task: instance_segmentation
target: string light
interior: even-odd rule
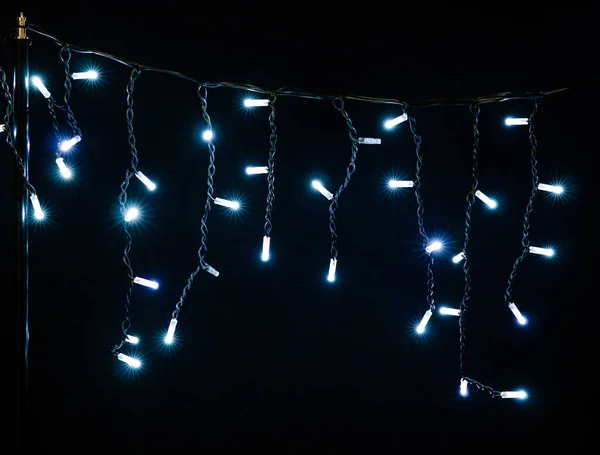
[[[479,190],[475,191],[475,196],[485,203],[490,209],[494,209],[497,208],[498,203],[494,200],[485,195],[484,193]]]
[[[48,101],[56,133],[58,133],[55,108],[65,111],[73,135],[59,143],[59,152],[67,152],[81,140],[81,134],[69,105],[70,80],[97,79],[97,71],[71,72],[69,66],[71,51],[93,53],[116,61],[132,68],[127,89],[127,117],[132,158],[132,163],[126,174],[119,200],[124,218],[124,225],[127,241],[123,258],[128,270],[130,285],[126,302],[126,316],[122,326],[124,336],[122,342],[113,349],[117,358],[133,368],[142,366],[139,360],[116,351],[123,343],[138,344],[140,339],[127,333],[131,324],[129,313],[131,285],[136,284],[158,289],[157,282],[138,277],[134,278],[130,263],[131,236],[127,224],[139,217],[139,210],[135,207],[125,208],[129,180],[134,175],[152,192],[157,186],[141,172],[137,170],[138,161],[132,122],[133,116],[133,83],[143,70],[163,72],[196,82],[204,116],[208,128],[201,134],[209,148],[208,188],[204,214],[201,225],[202,239],[198,252],[199,264],[196,270],[191,274],[172,315],[164,341],[167,345],[173,343],[180,310],[187,293],[198,270],[204,270],[215,277],[219,277],[219,271],[205,262],[207,229],[206,224],[211,202],[236,210],[240,208],[239,202],[213,197],[214,151],[212,126],[207,110],[206,95],[207,87],[227,87],[243,89],[271,96],[271,99],[245,99],[244,107],[273,107],[269,119],[271,126],[271,147],[268,166],[250,166],[246,168],[247,175],[268,174],[269,194],[267,198],[267,212],[261,259],[267,262],[270,252],[271,213],[273,200],[273,183],[275,143],[277,138],[274,123],[275,95],[294,96],[332,101],[335,107],[343,116],[349,129],[352,153],[344,181],[335,193],[331,193],[317,180],[312,182],[313,187],[331,202],[329,209],[330,216],[331,254],[327,281],[335,281],[337,261],[335,214],[340,194],[347,187],[354,170],[358,144],[377,145],[382,143],[380,138],[357,137],[356,131],[344,107],[344,100],[355,100],[374,103],[394,104],[406,109],[407,104],[398,100],[348,96],[344,97],[323,96],[288,90],[269,91],[245,84],[219,83],[201,83],[179,73],[131,63],[104,53],[99,53],[67,45],[30,25],[26,28],[49,38],[62,45],[60,56],[65,66],[66,79],[64,105],[58,107],[40,78],[35,76],[30,79],[32,83]],[[420,152],[421,138],[416,132],[416,121],[406,113],[385,122],[384,127],[388,130],[408,120],[416,147],[417,163],[415,180],[389,180],[390,188],[415,188],[419,231],[429,259],[427,269],[428,294],[427,299],[429,306],[416,329],[418,333],[423,334],[435,308],[433,296],[433,253],[443,249],[442,241],[429,239],[424,229],[423,216],[423,202],[420,194],[422,158]],[[530,118],[505,118],[506,126],[529,125],[532,145],[532,169],[534,188],[526,210],[523,238],[524,251],[513,266],[505,296],[509,307],[521,325],[527,322],[510,298],[511,285],[519,265],[528,253],[550,256],[554,255],[554,249],[529,246],[529,218],[536,189],[562,195],[564,189],[559,185],[538,184],[535,155],[537,144],[533,130],[533,112]],[[488,392],[494,397],[525,399],[528,394],[522,390],[498,392],[464,375],[462,356],[464,349],[464,316],[470,289],[469,258],[466,250],[471,224],[467,222],[464,250],[452,258],[454,264],[462,261],[465,274],[465,293],[459,309],[440,307],[438,312],[443,315],[458,316],[461,336],[461,370],[460,393],[466,397],[469,384]],[[470,221],[470,210],[475,196],[491,208],[496,208],[498,203],[478,190],[476,176],[477,144],[474,149],[473,188],[468,197],[467,217]],[[476,107],[478,113],[480,104],[505,101],[514,98],[511,94],[505,93],[472,99],[472,109]],[[22,172],[30,197],[36,219],[43,219],[44,215],[35,190],[29,183],[26,174]],[[70,178],[72,174],[59,154],[55,160],[64,178]],[[413,106],[435,106],[449,104],[438,100],[429,100]],[[535,114],[539,98],[559,91],[531,96],[513,96],[517,98],[535,99]],[[7,119],[0,127],[0,131],[8,131],[7,143],[13,147]],[[474,133],[478,144],[477,116],[474,115]],[[3,80],[3,89],[10,106],[10,96]]]
[[[4,132],[5,130],[5,126],[4,124],[0,124],[0,132]]]

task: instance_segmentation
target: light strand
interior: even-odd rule
[[[268,261],[270,257],[270,236],[272,228],[272,216],[273,204],[275,196],[275,188],[274,184],[275,176],[275,164],[276,144],[278,139],[275,121],[276,115],[276,109],[275,104],[276,100],[276,96],[271,96],[270,102],[271,110],[269,117],[269,122],[271,133],[269,138],[270,146],[268,161],[267,165],[268,169],[267,179],[268,193],[267,192],[265,219],[264,229],[263,246],[261,257],[262,261]]]
[[[25,29],[50,39],[59,46],[68,46],[74,52],[96,55],[116,62],[128,67],[136,67],[146,70],[171,75],[192,82],[196,85],[204,86],[208,88],[216,88],[223,87],[243,90],[268,95],[287,96],[310,99],[330,101],[341,99],[358,101],[370,103],[398,105],[405,107],[417,107],[446,106],[452,105],[457,106],[468,106],[474,104],[497,103],[512,100],[534,99],[557,94],[571,89],[563,88],[550,91],[533,93],[534,92],[504,92],[473,98],[445,99],[431,99],[410,103],[391,98],[384,98],[354,95],[321,95],[304,91],[292,90],[285,88],[281,88],[274,90],[269,90],[250,84],[245,84],[226,82],[214,82],[200,81],[176,71],[149,66],[127,60],[108,53],[69,44],[53,36],[35,24],[29,23]]]
[[[60,50],[59,55],[64,65],[65,71],[65,79],[64,86],[65,90],[64,97],[64,108],[68,123],[73,133],[73,137],[79,136],[81,139],[82,134],[69,103],[71,94],[72,83],[72,79],[70,67],[71,50],[68,44],[65,44]]]
[[[130,75],[126,90],[126,99],[127,105],[126,114],[126,118],[128,134],[128,143],[130,147],[131,155],[131,160],[130,167],[126,170],[124,179],[120,186],[119,202],[126,242],[123,252],[122,260],[127,270],[128,283],[125,298],[125,314],[124,319],[121,325],[122,334],[122,338],[120,342],[112,348],[113,355],[117,355],[117,351],[121,348],[126,341],[131,324],[130,314],[131,302],[135,278],[129,254],[132,247],[132,235],[130,229],[130,224],[127,220],[127,202],[128,196],[127,191],[131,179],[137,170],[138,161],[138,155],[133,127],[134,109],[133,111],[134,102],[133,93],[135,84],[135,80],[139,77],[142,71],[140,68],[135,67],[130,71]]]
[[[213,180],[215,172],[215,147],[213,141],[209,140],[207,144],[209,152],[209,162],[207,174],[207,193],[203,215],[201,221],[201,245],[198,250],[199,263],[195,270],[190,274],[186,283],[172,313],[171,323],[169,327],[169,331],[165,340],[168,343],[172,342],[174,330],[177,323],[182,306],[187,296],[187,292],[191,289],[195,276],[203,269],[214,276],[220,275],[214,268],[206,263],[205,258],[207,251],[207,237],[208,231],[207,222],[211,207],[211,202],[214,198]],[[196,91],[201,101],[202,114],[207,126],[207,131],[212,131],[212,124],[207,108],[207,86],[200,85]]]
[[[539,100],[536,99],[531,113],[528,120],[529,132],[529,138],[531,147],[530,162],[532,187],[531,192],[525,211],[523,221],[523,227],[521,243],[522,247],[522,253],[516,258],[509,276],[504,296],[504,301],[507,306],[513,303],[512,294],[513,283],[517,275],[520,266],[529,253],[531,243],[529,237],[531,220],[531,215],[538,190],[539,179],[537,168],[537,139],[535,133],[534,118],[539,109]]]
[[[338,206],[338,201],[341,194],[347,187],[356,168],[356,161],[358,150],[358,141],[357,132],[347,112],[344,107],[344,99],[338,98],[333,101],[333,106],[343,117],[346,122],[348,133],[351,143],[351,157],[346,170],[346,177],[333,196],[329,208],[329,228],[331,237],[330,262],[330,271],[328,277],[328,281],[334,281],[335,277],[335,267],[337,263],[338,252],[337,247],[338,235],[335,220],[336,211]]]
[[[423,333],[425,325],[435,310],[434,287],[435,286],[433,269],[434,263],[434,257],[431,253],[433,252],[429,245],[429,238],[425,230],[424,223],[424,206],[421,194],[421,188],[422,184],[421,175],[423,160],[421,152],[422,138],[417,132],[416,127],[416,119],[410,115],[409,119],[409,127],[412,134],[415,145],[416,163],[415,178],[413,187],[415,192],[415,196],[417,203],[417,221],[419,234],[422,240],[424,248],[428,255],[427,272],[427,300],[428,308],[422,321],[425,321],[425,324],[420,324],[417,328],[421,330],[419,333]]]

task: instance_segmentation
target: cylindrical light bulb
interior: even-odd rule
[[[250,166],[246,167],[245,171],[247,175],[266,174],[268,173],[268,167],[266,166]]]
[[[432,241],[426,248],[426,252],[428,253],[432,253],[432,252],[441,250],[443,246],[441,242],[439,241]]]
[[[209,141],[213,139],[213,132],[210,130],[205,130],[202,135],[202,137],[205,141]]]
[[[461,378],[460,385],[460,394],[463,396],[467,396],[468,394],[468,381],[467,381],[463,378]]]
[[[514,303],[512,303],[512,302],[508,304],[509,309],[510,309],[520,325],[525,325],[529,322],[527,320],[521,313]]]
[[[174,338],[175,329],[177,325],[177,320],[178,319],[172,318],[169,325],[167,333],[164,339],[165,344],[170,344],[173,342]]]
[[[485,203],[490,209],[494,209],[497,208],[498,203],[494,200],[485,195],[484,193],[479,190],[477,190],[475,194],[476,198],[477,197]]]
[[[358,142],[359,144],[374,145],[378,145],[382,142],[380,138],[367,138],[360,137],[358,138]]]
[[[543,255],[549,257],[555,256],[554,255],[554,250],[550,248],[543,248],[532,246],[529,247],[529,252],[533,254]]]
[[[414,187],[414,182],[412,181],[407,181],[395,180],[393,179],[388,182],[389,187],[392,188],[409,188]]]
[[[551,185],[542,183],[538,183],[538,190],[550,192],[556,194],[562,194],[564,191],[564,187],[563,187],[559,185]]]
[[[128,222],[129,222],[139,217],[139,210],[136,208],[134,207],[127,210],[125,216],[125,221]]]
[[[455,263],[460,263],[465,257],[465,256],[464,252],[460,252],[452,258],[452,261]]]
[[[30,197],[32,204],[34,212],[34,215],[36,219],[40,220],[44,218],[44,213],[41,207],[37,194],[32,194]]]
[[[234,210],[238,210],[240,207],[240,203],[236,201],[230,201],[222,198],[216,197],[218,198],[214,198],[214,203],[218,205],[224,206],[230,208]]]
[[[329,200],[333,199],[333,194],[326,189],[322,184],[321,182],[317,180],[313,180],[312,183],[312,187],[318,191],[325,197]]]
[[[81,136],[77,135],[72,138],[61,142],[59,144],[59,148],[62,152],[66,152],[70,150],[73,146],[81,141]]]
[[[210,265],[206,264],[206,268],[205,270],[212,275],[216,277],[220,276],[219,275],[219,271],[218,271]]]
[[[267,99],[248,99],[244,100],[244,106],[247,107],[265,107],[269,105],[269,100]]]
[[[422,319],[418,325],[415,331],[419,334],[423,334],[425,331],[426,326],[428,322],[432,315],[432,311],[428,309],[425,313]]]
[[[405,113],[395,118],[388,120],[383,124],[386,129],[390,129],[399,124],[407,120],[408,118],[407,114]]]
[[[500,398],[511,399],[525,399],[529,396],[528,395],[525,391],[521,390],[517,391],[502,391],[500,395],[502,397]]]
[[[459,309],[444,307],[440,307],[439,309],[439,313],[442,315],[459,316],[460,316],[460,311]]]
[[[158,289],[159,285],[159,283],[158,282],[139,277],[135,277],[133,281],[136,285],[137,284],[154,289]]]
[[[141,367],[141,361],[137,359],[133,358],[122,353],[119,353],[117,356],[118,360],[122,361],[128,365],[133,368],[137,368]]]
[[[270,237],[268,236],[264,236],[263,239],[262,252],[261,257],[262,261],[268,261],[270,257]]]
[[[80,72],[74,72],[71,76],[74,80],[78,80],[85,79],[94,80],[98,78],[98,74],[96,71],[90,70],[92,71]]]
[[[0,124],[0,133],[5,131],[5,126],[4,124]]]
[[[68,179],[72,177],[72,173],[68,167],[66,165],[62,157],[55,159],[61,174],[64,178]]]
[[[51,93],[48,90],[44,85],[41,79],[37,76],[33,76],[32,78],[31,76],[31,81],[33,84],[42,94],[47,99],[51,97]]]
[[[151,191],[154,191],[156,188],[156,184],[153,182],[146,176],[140,171],[136,171],[135,174],[138,179]]]
[[[528,118],[517,118],[507,117],[505,120],[505,125],[510,126],[528,125]]]
[[[328,282],[334,282],[335,280],[336,269],[337,263],[337,259],[331,257],[330,262],[329,269],[327,277]]]
[[[132,344],[138,344],[139,342],[139,338],[135,336],[129,335],[127,335],[125,341]]]

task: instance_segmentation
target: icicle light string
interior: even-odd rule
[[[513,283],[518,273],[519,268],[521,264],[530,252],[531,244],[529,236],[530,228],[530,220],[534,202],[537,194],[539,181],[537,166],[537,148],[538,144],[535,132],[534,120],[539,108],[540,99],[535,99],[533,108],[528,120],[529,130],[529,138],[531,146],[530,162],[532,185],[531,194],[525,209],[521,244],[523,248],[522,252],[517,258],[514,263],[508,279],[507,287],[504,296],[504,300],[515,316],[520,324],[524,325],[527,321],[520,313],[513,301],[512,296],[512,291]]]
[[[121,58],[108,53],[69,44],[53,36],[37,25],[29,23],[25,28],[39,35],[50,39],[59,46],[67,46],[74,52],[86,54],[93,54],[116,62],[129,67],[137,67],[145,70],[167,74],[192,82],[196,85],[201,85],[211,88],[225,87],[268,95],[287,96],[320,100],[331,101],[338,99],[341,95],[320,95],[308,92],[284,88],[269,90],[250,84],[243,84],[227,82],[212,82],[200,81],[176,71],[144,65]],[[391,98],[385,98],[351,95],[345,95],[341,97],[346,100],[352,100],[370,103],[398,105],[407,108],[408,106],[415,107],[440,106],[446,105],[467,106],[474,104],[481,104],[501,102],[509,100],[528,99],[535,99],[569,90],[567,87],[555,90],[535,93],[531,92],[518,93],[514,92],[505,92],[473,98],[445,99],[432,99],[410,103]]]
[[[125,316],[121,326],[123,337],[119,344],[115,345],[112,350],[113,354],[117,356],[117,352],[123,345],[127,339],[129,330],[131,326],[130,312],[132,296],[135,278],[129,254],[131,250],[133,241],[130,226],[132,218],[128,213],[127,201],[128,197],[127,191],[132,177],[136,173],[139,160],[133,126],[134,112],[134,102],[133,93],[136,79],[140,76],[142,69],[135,67],[131,70],[128,83],[126,87],[126,101],[127,103],[126,116],[128,135],[128,143],[130,147],[131,155],[131,160],[130,167],[126,170],[124,179],[120,186],[119,202],[126,242],[123,252],[123,262],[127,270],[128,283],[125,298]]]
[[[268,261],[270,256],[270,236],[272,228],[272,216],[273,204],[275,196],[275,188],[274,184],[275,178],[275,164],[276,144],[278,139],[275,121],[276,115],[276,96],[272,95],[269,102],[271,109],[269,117],[269,123],[271,132],[269,140],[270,142],[270,147],[268,161],[268,167],[267,182],[268,190],[266,202],[265,222],[264,227],[263,248],[261,257],[263,261]]]

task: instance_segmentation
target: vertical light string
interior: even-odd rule
[[[68,44],[65,44],[61,49],[59,54],[65,69],[65,78],[64,87],[65,91],[64,96],[64,108],[68,123],[72,130],[74,136],[83,136],[69,104],[70,100],[72,86],[70,64],[71,54],[71,50]]]
[[[125,297],[125,316],[121,325],[122,333],[122,338],[119,344],[115,345],[112,350],[113,355],[117,356],[117,350],[121,348],[127,339],[128,332],[131,326],[130,311],[132,294],[134,285],[134,275],[129,254],[132,247],[132,235],[130,229],[130,224],[126,219],[127,190],[131,179],[137,170],[138,162],[138,155],[133,127],[134,109],[134,101],[133,94],[135,81],[140,75],[142,71],[141,67],[134,66],[131,71],[129,81],[126,87],[126,99],[127,105],[126,114],[126,118],[128,134],[128,142],[132,156],[130,166],[126,171],[124,180],[121,182],[119,199],[121,218],[123,224],[126,242],[123,252],[123,262],[127,270],[128,281],[128,285]]]
[[[492,388],[466,376],[465,369],[466,343],[466,314],[468,310],[468,303],[471,297],[472,286],[471,265],[468,249],[472,227],[471,216],[478,186],[478,173],[480,136],[478,127],[480,110],[480,106],[476,104],[470,106],[470,111],[472,115],[473,137],[472,166],[472,186],[466,198],[464,239],[462,252],[463,254],[463,261],[462,268],[464,276],[464,290],[459,309],[459,343],[460,347],[459,362],[459,368],[461,379],[472,385],[480,390],[488,392],[493,397],[499,397],[500,393]],[[464,390],[466,395],[466,387]]]
[[[188,292],[191,288],[195,277],[202,269],[208,271],[214,275],[210,270],[214,270],[211,266],[206,263],[205,258],[207,251],[207,239],[208,229],[207,222],[211,207],[211,202],[214,198],[214,190],[213,186],[214,182],[215,166],[215,147],[212,139],[207,141],[209,153],[209,162],[207,174],[207,190],[204,211],[201,221],[201,245],[198,250],[199,263],[196,269],[190,274],[186,283],[172,313],[172,320],[179,320],[179,314]],[[206,121],[208,131],[212,131],[212,123],[207,108],[207,89],[206,85],[200,85],[196,91],[201,101],[203,119]]]
[[[515,261],[508,279],[507,287],[504,296],[505,303],[508,305],[513,302],[512,297],[512,290],[514,279],[516,278],[520,266],[529,253],[530,241],[529,237],[530,225],[530,220],[534,202],[537,194],[539,181],[537,166],[537,139],[535,134],[534,119],[535,115],[539,109],[540,98],[534,99],[534,105],[528,121],[529,129],[529,138],[531,146],[530,163],[531,170],[532,188],[530,197],[526,206],[523,223],[522,239],[521,242],[523,248],[522,252]]]
[[[418,230],[423,243],[423,247],[428,255],[427,272],[427,301],[429,310],[432,314],[435,310],[434,287],[434,275],[433,271],[434,261],[434,257],[427,248],[429,241],[424,225],[424,206],[421,194],[421,188],[422,184],[421,173],[423,164],[423,160],[421,152],[422,140],[421,136],[417,134],[416,125],[416,121],[414,117],[409,116],[409,125],[415,145],[416,161],[416,166],[414,188],[417,205],[417,218]]]
[[[344,101],[342,97],[338,97],[333,100],[333,107],[340,112],[346,122],[348,129],[348,133],[351,143],[351,158],[346,170],[346,175],[343,182],[332,197],[329,209],[330,220],[329,224],[329,228],[331,236],[331,261],[337,263],[338,252],[337,245],[338,236],[336,231],[335,216],[338,205],[338,201],[341,194],[347,187],[356,168],[355,164],[358,151],[358,141],[357,132],[350,119],[347,112],[344,107]]]
[[[270,101],[271,111],[269,117],[269,123],[271,132],[270,137],[270,147],[268,161],[268,171],[267,178],[268,190],[266,202],[266,206],[264,230],[264,237],[271,239],[270,238],[272,227],[272,216],[273,204],[275,196],[275,189],[274,185],[275,173],[275,163],[276,145],[278,137],[277,134],[275,121],[276,115],[276,96],[272,95]],[[269,257],[262,257],[266,260]]]

